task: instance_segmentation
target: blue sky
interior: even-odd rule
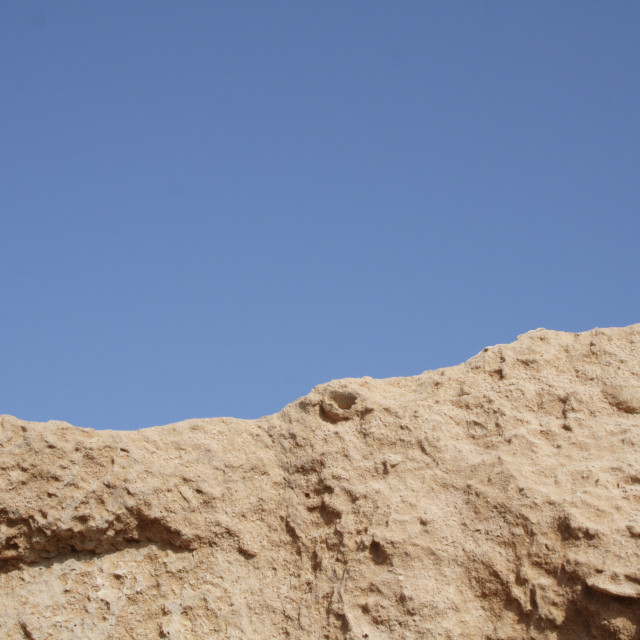
[[[320,383],[342,377],[411,375],[464,361],[489,344],[512,341],[519,334],[538,327],[572,331],[640,322],[640,4],[633,2],[293,2],[60,2],[7,0],[0,10],[0,226],[2,249],[0,276],[0,411],[30,420],[61,419],[84,427],[134,429],[191,418],[229,415],[250,419],[274,412]]]

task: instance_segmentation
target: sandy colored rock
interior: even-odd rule
[[[0,419],[0,637],[14,639],[263,639],[638,640],[640,636],[640,325],[572,334],[536,329],[511,344],[489,347],[464,364],[407,378],[341,380],[322,385],[275,415],[252,421],[229,419],[194,420],[135,432],[93,431],[58,422],[30,423],[6,415]]]

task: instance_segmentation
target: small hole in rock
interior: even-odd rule
[[[377,565],[391,565],[391,559],[388,553],[381,543],[375,540],[370,543],[369,549],[369,553],[373,561]]]
[[[331,394],[331,399],[340,409],[344,410],[348,410],[352,408],[357,401],[357,397],[354,393],[343,391],[338,391]]]
[[[327,504],[323,501],[318,510],[319,513],[323,521],[326,525],[330,525],[336,522],[341,519],[342,515],[338,510],[334,508]]]

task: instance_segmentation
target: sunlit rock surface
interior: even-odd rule
[[[512,344],[489,347],[465,364],[408,378],[339,380],[321,386],[275,415],[252,421],[229,419],[194,420],[135,432],[93,431],[58,422],[28,423],[5,415],[0,421],[0,638],[21,639],[298,639],[638,640],[640,636],[640,325],[572,334],[541,330],[529,332]]]

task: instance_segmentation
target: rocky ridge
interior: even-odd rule
[[[132,432],[94,431],[58,422],[30,423],[8,416],[0,417],[0,611],[0,637],[13,639],[208,638],[303,639],[640,640],[640,325],[573,334],[538,329],[521,336],[512,344],[489,347],[464,364],[407,378],[338,380],[318,387],[277,414],[256,420],[216,419],[194,420]]]

